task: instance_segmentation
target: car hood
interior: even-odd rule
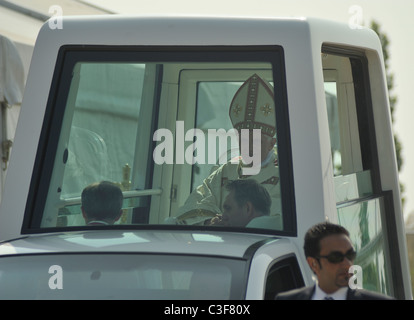
[[[109,252],[119,253],[123,252],[130,253],[159,253],[192,254],[223,256],[237,258],[242,258],[266,243],[277,241],[285,242],[286,240],[271,236],[253,234],[220,232],[187,231],[143,230],[135,231],[115,230],[99,230],[95,231],[74,232],[54,234],[33,235],[0,243],[0,256],[22,254],[45,254],[68,253]]]

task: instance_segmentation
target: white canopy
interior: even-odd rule
[[[20,104],[22,100],[25,80],[23,63],[16,47],[13,42],[0,34],[0,101],[10,106]]]
[[[3,187],[13,139],[22,100],[25,82],[25,75],[23,63],[15,44],[9,39],[0,34],[0,107],[1,111],[0,116],[0,154],[1,158],[0,179],[0,195]]]

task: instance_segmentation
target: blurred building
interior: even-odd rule
[[[26,80],[35,43],[40,28],[46,23],[53,24],[63,16],[74,15],[90,15],[111,14],[112,12],[91,5],[82,0],[16,0],[10,1],[0,0],[0,114],[0,201],[5,180],[16,128]]]

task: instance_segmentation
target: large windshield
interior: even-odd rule
[[[282,207],[282,202],[289,205],[291,174],[289,170],[289,147],[283,134],[288,128],[277,129],[277,119],[286,117],[284,82],[277,51],[265,55],[249,54],[235,61],[232,55],[219,52],[199,62],[196,52],[171,55],[163,54],[162,58],[179,61],[157,60],[146,52],[131,57],[130,53],[75,52],[67,53],[68,59],[58,77],[57,98],[48,107],[52,110],[47,131],[49,142],[44,148],[44,163],[40,165],[41,181],[32,212],[31,228],[58,228],[104,225],[145,225],[261,228],[289,233],[295,229],[294,208]],[[121,189],[123,201],[119,209],[114,203],[116,196],[109,195],[114,189],[109,184]],[[282,199],[280,186],[284,183],[286,187]],[[278,170],[285,163],[287,170]],[[279,120],[285,126],[288,121]]]
[[[193,256],[125,254],[69,254],[67,255],[34,255],[10,257],[4,257],[0,259],[0,299],[77,299],[88,300],[101,299],[180,300],[201,300],[206,299],[213,300],[243,299],[246,287],[245,273],[246,261],[240,260]]]

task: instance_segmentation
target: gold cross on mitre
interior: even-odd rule
[[[242,111],[242,107],[240,105],[236,104],[233,108],[232,110],[235,115],[238,116],[238,114]]]
[[[263,106],[260,108],[261,112],[263,112],[264,115],[267,116],[272,112],[272,108],[267,102],[267,104]]]

